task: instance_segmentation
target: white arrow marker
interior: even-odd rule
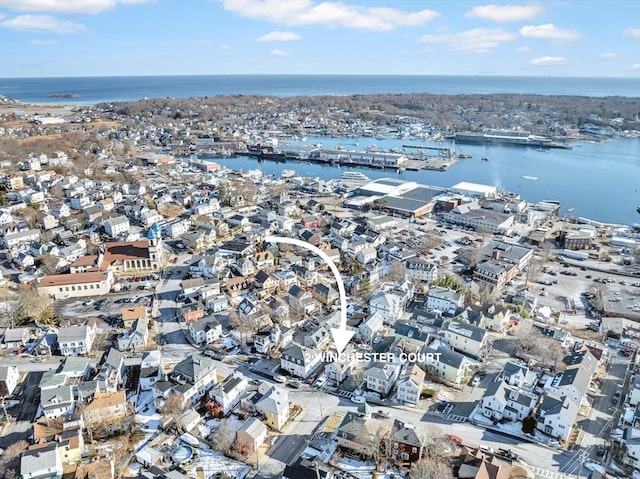
[[[334,279],[337,285],[340,297],[340,323],[338,328],[331,328],[331,332],[337,352],[341,353],[354,335],[353,331],[347,330],[347,315],[346,294],[343,279],[336,265],[326,253],[318,248],[304,241],[298,239],[286,237],[269,236],[265,238],[266,242],[291,244],[311,251],[323,259],[327,264],[333,273]]]

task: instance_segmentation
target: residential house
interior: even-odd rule
[[[369,246],[362,249],[356,253],[356,260],[361,264],[365,265],[370,263],[376,261],[377,257],[377,248]]]
[[[114,392],[96,392],[91,402],[85,406],[83,413],[84,423],[89,427],[95,428],[103,426],[107,426],[110,430],[122,428],[127,412],[125,391],[118,391]]]
[[[570,438],[571,431],[574,426],[579,409],[579,403],[575,402],[566,396],[560,396],[553,394],[548,394],[543,396],[537,407],[535,416],[537,420],[536,428],[546,434],[556,438],[565,442]]]
[[[401,299],[395,294],[379,291],[370,298],[369,303],[370,313],[379,313],[384,318],[384,322],[388,324],[394,324],[399,317],[402,311]]]
[[[126,329],[131,329],[134,323],[140,319],[147,319],[149,314],[148,308],[145,306],[134,306],[132,307],[123,308],[121,313],[121,317],[123,324]]]
[[[416,406],[420,399],[422,393],[425,376],[425,373],[418,365],[414,364],[408,366],[404,373],[398,378],[397,386],[396,399],[404,403]]]
[[[180,309],[181,316],[183,321],[187,323],[193,322],[198,320],[204,317],[206,312],[204,305],[200,302],[196,301],[197,302],[192,302],[183,304]]]
[[[425,354],[425,365],[428,372],[437,376],[447,383],[455,385],[459,385],[463,383],[468,375],[471,364],[465,356],[442,345],[434,346],[433,344],[423,350]],[[431,354],[431,356],[426,356],[427,354]]]
[[[505,380],[491,382],[485,391],[484,395],[480,401],[480,410],[483,415],[491,419],[499,421],[503,420],[516,421],[521,421],[525,418],[531,415],[537,401],[537,397],[532,394],[521,391],[518,387],[507,384]]]
[[[96,336],[96,327],[88,323],[83,325],[60,327],[58,333],[58,343],[61,355],[65,356],[76,355],[84,355],[90,353]]]
[[[313,312],[318,308],[318,304],[315,300],[311,292],[306,290],[295,284],[288,290],[288,296],[289,304],[292,310],[300,311],[304,311],[308,314]]]
[[[467,355],[476,359],[482,358],[485,352],[487,336],[487,330],[465,323],[453,320],[447,324],[446,329],[441,331],[442,336],[446,343],[457,351]]]
[[[4,397],[11,396],[17,385],[19,380],[20,374],[16,366],[8,365],[0,366],[0,396]]]
[[[408,466],[420,460],[425,450],[424,439],[420,437],[419,433],[413,424],[406,423],[395,418],[389,435],[389,442],[391,449],[390,459],[396,463]]]
[[[456,463],[457,477],[461,479],[508,479],[512,477],[512,467],[510,463],[492,454],[485,453],[480,450],[463,446],[463,452],[456,457]]]
[[[139,380],[139,387],[141,391],[147,391],[151,390],[154,384],[160,380],[161,380],[164,374],[164,366],[160,350],[154,350],[145,352],[144,352],[141,360]]]
[[[170,378],[176,385],[173,390],[182,395],[184,404],[188,404],[195,405],[213,385],[217,384],[217,370],[214,362],[209,358],[192,354],[175,365]]]
[[[454,316],[463,303],[463,294],[447,288],[433,286],[429,289],[427,297],[427,308],[440,311],[444,314]]]
[[[72,386],[60,385],[62,386],[43,389],[41,387],[40,400],[40,406],[46,418],[53,419],[71,414],[75,408],[75,400]]]
[[[29,332],[27,328],[10,328],[5,330],[3,339],[3,343],[7,348],[12,349],[21,348],[26,345],[29,340]]]
[[[46,447],[24,452],[20,458],[20,477],[23,479],[62,479],[63,475],[63,467],[57,444],[53,444]]]
[[[205,316],[195,321],[189,322],[189,334],[194,343],[199,344],[209,344],[220,338],[222,334],[222,325],[216,320],[214,316]]]
[[[339,300],[339,292],[330,286],[323,283],[318,283],[312,286],[312,294],[315,299],[321,303],[327,306],[332,306],[335,302]]]
[[[294,343],[294,344],[282,352],[280,364],[280,368],[294,376],[300,377],[304,379],[308,378],[320,365],[322,361],[322,355],[320,351],[312,348],[308,348]]]
[[[103,224],[106,234],[112,238],[116,238],[122,235],[126,235],[129,231],[130,227],[129,219],[125,216],[118,216],[118,217],[107,219]]]
[[[267,383],[263,383],[259,388],[258,392],[262,395],[255,403],[256,410],[264,415],[264,422],[270,427],[278,431],[282,431],[289,418],[290,404],[287,391],[280,387],[267,385]]]
[[[105,361],[101,366],[95,379],[99,382],[101,391],[110,392],[116,392],[122,385],[124,377],[125,366],[123,353],[115,348],[110,348]]]
[[[9,232],[5,233],[3,240],[6,248],[12,248],[22,244],[26,244],[40,240],[41,233],[39,229],[28,229],[23,231]]]
[[[421,326],[416,322],[398,321],[394,327],[394,335],[395,337],[394,346],[406,353],[416,353],[423,349],[427,344],[432,335],[429,329]]]
[[[134,322],[130,331],[124,333],[117,338],[118,349],[122,351],[143,350],[146,346],[149,335],[149,324],[147,318],[146,317],[138,319]]]
[[[260,299],[270,296],[278,287],[278,280],[265,270],[261,269],[257,273],[254,278],[254,286],[258,291],[258,295]]]
[[[263,354],[268,354],[270,350],[272,344],[271,339],[271,331],[258,331],[254,336],[254,347],[257,352]]]
[[[532,389],[536,384],[538,377],[536,373],[528,368],[525,364],[516,363],[516,362],[509,361],[504,365],[501,376],[508,385],[520,388]]]
[[[221,412],[225,415],[229,414],[236,406],[240,401],[248,386],[248,380],[244,375],[236,371],[228,376],[220,383],[214,386],[209,393],[209,397],[213,399],[223,408]]]
[[[348,344],[343,352],[345,354],[336,355],[334,359],[326,365],[324,371],[328,378],[339,384],[348,377],[356,363],[356,356],[353,344]]]
[[[637,470],[640,470],[640,427],[636,426],[631,427],[625,427],[623,430],[622,437],[620,441],[624,446],[624,450],[623,463]]]
[[[359,454],[370,456],[372,452],[371,447],[384,429],[385,425],[381,420],[372,418],[369,414],[363,414],[349,411],[345,415],[341,423],[338,427],[336,435],[339,446]]]
[[[369,343],[371,343],[376,336],[379,332],[383,331],[384,327],[384,317],[380,313],[374,312],[367,317],[358,327],[358,332],[357,330],[358,337]]]
[[[384,396],[388,394],[398,378],[400,371],[400,364],[383,364],[379,363],[363,371],[363,378],[366,383],[367,389],[377,392]]]
[[[253,418],[249,418],[241,425],[237,432],[236,438],[236,442],[241,451],[245,451],[248,453],[253,453],[257,451],[259,447],[263,444],[267,437],[267,427],[259,419]]]
[[[427,283],[432,283],[437,279],[438,271],[437,265],[419,257],[411,258],[405,261],[405,276],[409,281],[418,280]]]

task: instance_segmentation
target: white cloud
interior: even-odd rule
[[[271,57],[272,56],[279,57],[284,57],[289,55],[289,53],[283,50],[279,49],[275,49],[270,52]]]
[[[94,14],[102,12],[112,8],[119,4],[138,4],[147,2],[150,0],[0,0],[0,7],[4,7],[18,11],[61,13],[86,14]]]
[[[29,45],[36,46],[54,46],[59,45],[62,43],[60,41],[56,40],[31,40],[30,42],[29,40]]]
[[[630,67],[630,71],[640,71],[640,63],[636,64],[634,64]]]
[[[553,66],[557,66],[564,65],[568,63],[567,59],[564,57],[556,57],[546,56],[544,57],[537,58],[529,61],[529,64],[533,66],[540,67]]]
[[[528,25],[521,28],[519,32],[523,37],[554,41],[559,42],[565,42],[575,40],[582,36],[580,32],[569,30],[564,30],[559,28],[552,24],[541,24],[543,25],[534,26]]]
[[[39,32],[47,32],[61,34],[69,34],[83,32],[85,29],[84,25],[68,21],[59,20],[49,15],[21,15],[14,18],[0,21],[0,27],[24,31]]]
[[[506,5],[500,6],[491,4],[491,5],[478,6],[474,7],[466,13],[466,17],[473,18],[480,18],[499,23],[504,23],[531,19],[543,11],[543,7],[537,4],[523,5]]]
[[[225,45],[227,44],[219,46],[219,50],[222,52],[227,52],[232,50],[230,49],[232,49],[230,45]]]
[[[517,52],[525,53],[527,52],[531,52],[532,50],[532,48],[528,46],[521,46],[516,49]]]
[[[287,42],[299,40],[301,39],[300,35],[293,32],[287,31],[273,31],[258,38],[257,41],[262,42]]]
[[[517,36],[513,33],[498,29],[474,29],[459,33],[436,35],[425,35],[420,38],[420,42],[432,44],[443,44],[448,45],[452,50],[477,53],[488,53],[492,51],[503,43],[509,42],[515,40]]]
[[[604,60],[613,60],[617,58],[618,58],[618,54],[614,52],[603,52],[598,55],[598,57],[599,59]]]
[[[340,1],[324,1],[319,3],[311,0],[219,0],[226,10],[233,12],[244,17],[261,19],[275,23],[293,26],[306,25],[322,25],[328,27],[341,27],[372,31],[389,31],[401,26],[415,27],[420,26],[439,16],[437,12],[427,9],[415,12],[408,12],[386,7],[366,7],[348,4]]]
[[[638,39],[640,39],[640,28],[628,28],[623,31],[623,35]]]

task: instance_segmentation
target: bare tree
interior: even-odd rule
[[[421,247],[425,250],[434,249],[440,247],[444,244],[444,240],[438,235],[433,231],[429,231],[422,236],[421,241]]]
[[[232,454],[236,438],[236,432],[231,423],[227,419],[223,419],[217,428],[213,433],[210,439],[212,443],[213,448],[224,453],[226,455]]]
[[[404,283],[406,276],[406,269],[405,265],[401,262],[397,260],[392,260],[389,266],[389,272],[388,276],[390,280],[399,283]]]
[[[4,471],[4,477],[18,477],[17,472],[20,468],[20,456],[28,448],[28,441],[22,440],[8,446],[0,457],[0,471]]]
[[[181,394],[170,394],[165,401],[163,406],[160,411],[162,415],[164,421],[172,420],[177,429],[181,428],[180,427],[180,415],[184,412],[185,408]]]
[[[453,478],[453,474],[452,469],[446,458],[441,456],[426,456],[421,459],[412,465],[409,475],[410,479],[449,479]]]

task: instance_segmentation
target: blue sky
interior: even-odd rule
[[[394,74],[640,77],[640,0],[545,0],[529,2],[513,2],[457,0],[140,0],[0,0],[0,77],[220,74]]]

